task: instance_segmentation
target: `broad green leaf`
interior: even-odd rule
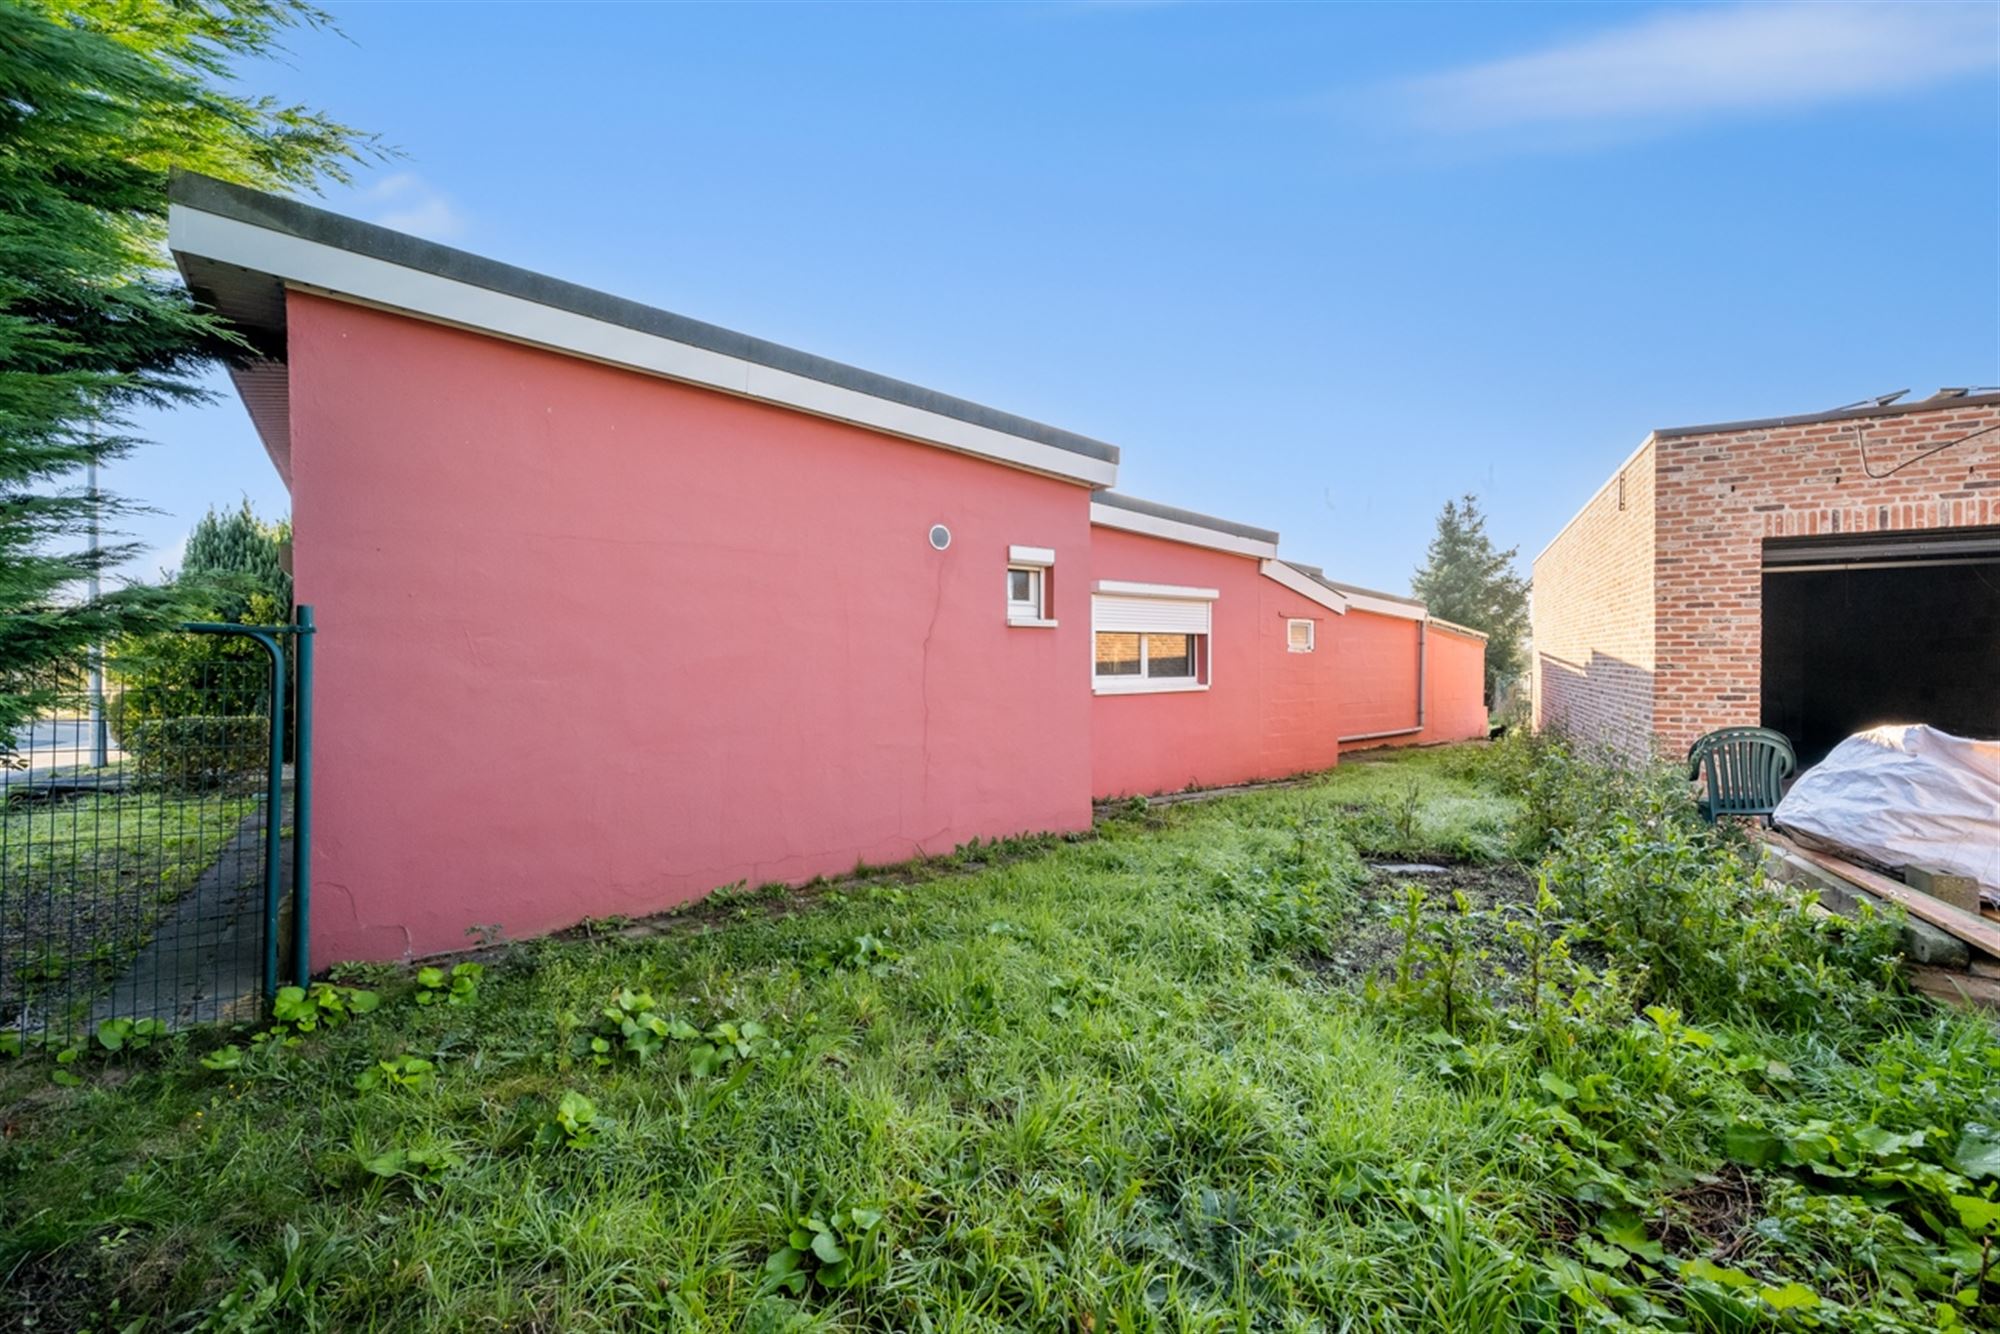
[[[1661,1244],[1649,1237],[1643,1221],[1635,1215],[1623,1213],[1611,1213],[1601,1221],[1599,1231],[1606,1240],[1626,1251],[1645,1259],[1659,1261],[1665,1258]]]
[[[1923,1139],[1921,1132],[1914,1134],[1899,1134],[1878,1126],[1870,1125],[1857,1128],[1850,1136],[1856,1144],[1878,1157],[1889,1157],[1921,1144]]]
[[[1542,1070],[1537,1077],[1538,1085],[1560,1101],[1567,1102],[1577,1098],[1578,1091],[1576,1087],[1549,1070]]]
[[[1954,1161],[1958,1171],[1967,1177],[2000,1176],[2000,1129],[1978,1122],[1967,1123],[1954,1155]]]
[[[1782,1143],[1773,1133],[1761,1126],[1746,1122],[1737,1122],[1726,1131],[1724,1139],[1725,1152],[1731,1160],[1748,1167],[1763,1167],[1778,1159]]]
[[[1993,1230],[2000,1222],[2000,1200],[1960,1195],[1953,1195],[1950,1200],[1956,1210],[1962,1226],[1970,1233],[1977,1235]]]
[[[1617,1246],[1602,1244],[1584,1234],[1576,1239],[1576,1245],[1585,1257],[1593,1264],[1612,1271],[1622,1269],[1629,1263],[1630,1257],[1625,1251]]]
[[[1794,1280],[1780,1287],[1762,1286],[1758,1288],[1758,1296],[1763,1302],[1780,1311],[1807,1309],[1818,1305],[1821,1298],[1810,1288]]]
[[[1681,1263],[1681,1273],[1684,1278],[1701,1279],[1724,1287],[1738,1290],[1759,1287],[1758,1282],[1742,1270],[1720,1266],[1705,1258],[1697,1258]]]

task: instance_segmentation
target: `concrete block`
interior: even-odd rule
[[[1827,871],[1768,843],[1765,849],[1765,870],[1770,877],[1797,887],[1816,891],[1824,904],[1843,915],[1856,916],[1863,901],[1873,906],[1877,912],[1888,914],[1892,905]],[[1968,943],[1951,934],[1905,913],[1900,946],[1909,963],[1951,970],[1966,970],[1972,956]]]
[[[1901,879],[1912,888],[1929,895],[1962,910],[1977,915],[1980,911],[1980,888],[1977,881],[1966,875],[1933,871],[1923,867],[1912,866],[1901,869]]]

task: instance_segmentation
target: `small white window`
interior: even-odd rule
[[[1054,626],[1051,581],[1054,553],[1053,549],[1015,545],[1009,547],[1007,575],[1007,620],[1010,625],[1043,627]]]
[[[1288,651],[1294,653],[1312,653],[1315,648],[1315,622],[1310,619],[1289,619],[1287,623],[1287,643]]]
[[[1031,568],[1009,567],[1007,574],[1008,580],[1007,609],[1010,620],[1039,620],[1044,618],[1045,606],[1043,596],[1044,570]]]

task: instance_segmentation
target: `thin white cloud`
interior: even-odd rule
[[[1401,85],[1410,118],[1423,129],[1449,133],[1541,129],[1602,133],[1664,126],[1723,115],[1776,111],[1906,91],[1993,67],[2000,52],[2000,9],[1984,3],[1800,4],[1662,10],[1633,23],[1541,50],[1412,79]]]
[[[390,228],[441,241],[458,238],[466,229],[466,219],[449,197],[414,172],[399,172],[383,178],[360,193],[358,201],[362,210],[370,220]]]

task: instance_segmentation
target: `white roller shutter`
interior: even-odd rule
[[[1211,626],[1211,603],[1206,600],[1195,600],[1094,594],[1093,599],[1093,628],[1098,631],[1209,634]]]

